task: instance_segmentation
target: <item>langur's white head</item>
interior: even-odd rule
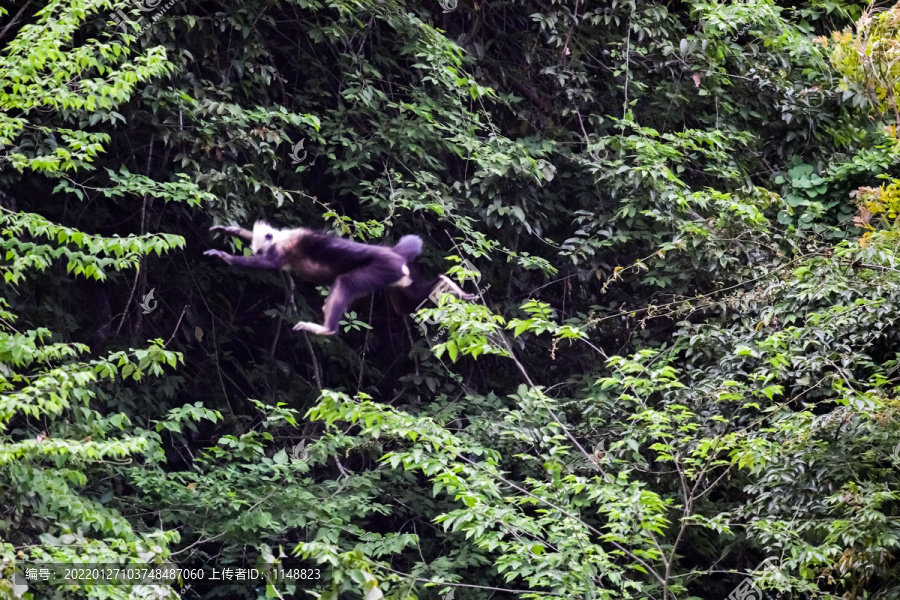
[[[251,243],[251,249],[254,254],[259,254],[263,253],[270,247],[280,239],[280,231],[272,227],[263,221],[257,221],[254,225]]]

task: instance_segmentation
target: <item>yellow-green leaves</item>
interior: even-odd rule
[[[108,272],[136,268],[141,257],[154,252],[158,255],[184,245],[183,237],[167,234],[151,234],[140,236],[118,237],[105,237],[86,234],[73,228],[57,225],[39,215],[26,213],[14,213],[0,210],[0,250],[3,254],[4,262],[0,267],[6,282],[17,283],[32,272],[47,270],[58,258],[66,258],[66,273],[105,281]],[[49,239],[53,244],[37,243],[41,238]]]

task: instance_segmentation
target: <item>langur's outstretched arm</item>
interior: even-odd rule
[[[252,256],[246,256],[232,255],[219,250],[208,250],[204,254],[208,256],[214,256],[220,258],[228,264],[247,268],[262,269],[280,269],[284,263],[283,259],[277,256],[277,253],[269,252]],[[214,226],[210,228],[210,232],[220,231],[233,236],[239,237],[248,241],[252,241],[252,232],[243,228],[235,226]]]
[[[229,235],[239,237],[247,241],[251,241],[252,237],[252,232],[243,228],[235,226],[224,226],[218,225],[216,226],[210,227],[210,232],[220,231]]]
[[[224,260],[227,264],[241,267],[266,270],[279,270],[282,266],[284,262],[273,254],[267,255],[242,256],[232,255],[219,250],[208,250],[203,253],[208,256],[214,256]]]

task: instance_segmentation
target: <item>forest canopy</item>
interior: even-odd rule
[[[226,2],[167,0],[9,0],[0,14],[0,598],[80,598],[649,599],[900,598],[900,4],[863,5],[842,0],[720,2],[440,0],[253,0]],[[275,270],[239,270],[203,254],[212,248],[250,255],[249,243],[212,234],[213,226],[251,226],[260,219],[282,229],[302,227],[388,247],[409,234],[426,242],[414,271],[425,278],[446,272],[477,298],[470,302],[446,295],[398,316],[382,292],[356,300],[333,337],[291,330],[298,321],[320,323],[327,287]],[[300,565],[317,569],[313,588],[296,581],[64,583],[32,576],[36,565],[124,565],[205,570]]]

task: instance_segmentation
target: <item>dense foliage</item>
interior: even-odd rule
[[[212,566],[267,565],[295,556],[329,567],[320,598],[443,598],[720,599],[752,583],[768,598],[900,598],[896,564],[900,543],[900,137],[900,6],[866,10],[843,0],[801,2],[504,1],[250,0],[236,3],[99,0],[13,0],[0,7],[0,545],[0,598],[309,598],[291,585],[159,586],[50,585],[13,576],[35,563]],[[414,318],[392,314],[382,294],[356,302],[334,338],[292,332],[294,321],[320,321],[324,290],[283,273],[234,270],[201,254],[210,247],[249,250],[208,232],[212,224],[250,224],[261,217],[280,227],[311,226],[370,243],[391,243],[412,232],[426,239],[422,273],[456,272],[481,299],[472,305],[446,297]]]

